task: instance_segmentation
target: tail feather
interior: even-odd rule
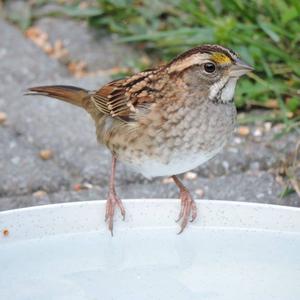
[[[88,96],[89,95],[87,90],[72,86],[57,85],[53,86],[45,86],[35,87],[29,88],[25,95],[41,95],[50,97],[65,101],[66,102],[82,107],[84,106],[84,101]]]

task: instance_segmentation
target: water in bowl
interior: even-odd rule
[[[96,232],[61,235],[17,242],[5,243],[0,246],[0,299],[19,300],[97,300],[154,300],[158,299],[187,300],[249,300],[300,300],[300,234],[230,229],[205,229],[190,227],[183,235],[176,235],[173,229],[149,229],[125,231],[117,231],[112,239],[108,232],[102,233]]]

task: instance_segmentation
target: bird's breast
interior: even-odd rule
[[[197,167],[215,156],[224,146],[232,134],[234,128],[235,112],[235,107],[232,105],[216,104],[210,103],[206,106],[202,106],[201,109],[195,109],[183,108],[179,111],[162,111],[162,118],[159,118],[159,113],[155,113],[155,118],[146,124],[132,140],[129,136],[127,146],[118,152],[118,158],[146,177],[167,176],[183,173]]]

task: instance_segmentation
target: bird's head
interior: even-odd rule
[[[192,88],[200,89],[207,94],[207,97],[211,100],[218,103],[227,103],[232,101],[234,94],[237,81],[241,76],[253,70],[251,66],[242,61],[235,52],[227,48],[217,45],[203,45],[189,50],[178,56],[167,65],[169,74],[181,74],[187,84]]]

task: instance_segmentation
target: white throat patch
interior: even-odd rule
[[[212,100],[216,99],[217,100],[223,103],[225,103],[230,102],[233,98],[235,90],[236,85],[238,78],[224,78],[219,81],[213,84],[210,88],[209,99]]]
[[[227,83],[226,83],[224,88],[222,89],[221,94],[221,101],[225,103],[228,102],[230,102],[233,98],[237,81],[237,78],[230,78]]]

